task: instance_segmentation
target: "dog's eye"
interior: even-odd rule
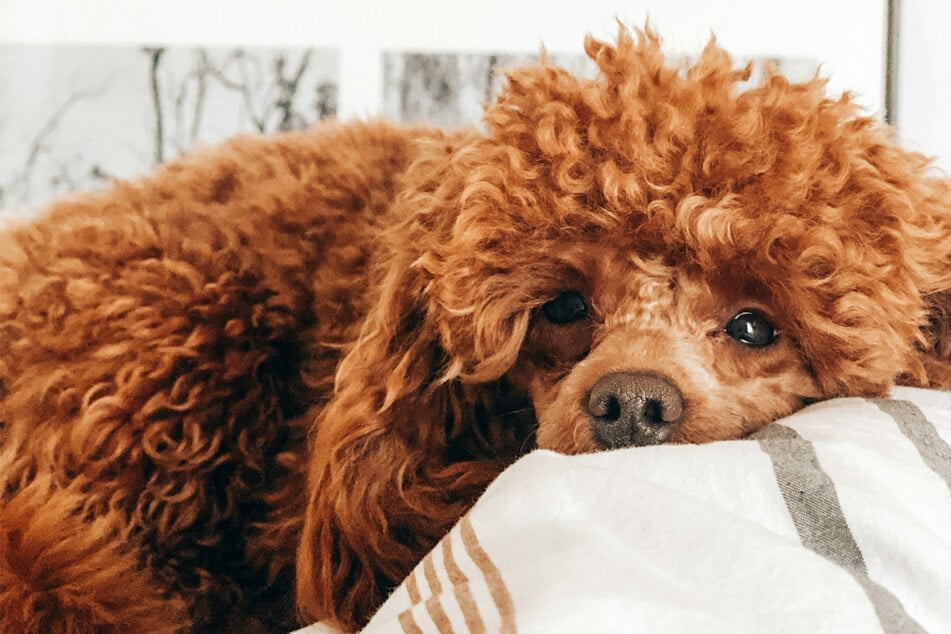
[[[549,322],[556,324],[566,324],[578,321],[587,317],[589,309],[584,299],[581,294],[575,291],[567,291],[561,293],[554,299],[544,304],[541,308],[544,315]]]
[[[775,342],[778,337],[778,333],[772,324],[758,311],[751,309],[744,309],[735,315],[725,326],[724,332],[733,339],[739,342],[752,347],[765,347]]]

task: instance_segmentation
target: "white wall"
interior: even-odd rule
[[[885,45],[885,0],[533,0],[100,0],[0,0],[0,42],[125,44],[160,43],[173,44],[323,46],[340,47],[340,110],[342,117],[378,114],[381,103],[382,70],[381,49],[514,51],[536,49],[542,41],[552,51],[579,52],[585,32],[610,39],[616,31],[615,17],[640,26],[648,17],[673,53],[696,53],[715,31],[720,42],[736,56],[772,55],[817,60],[830,77],[830,92],[852,91],[870,112],[881,113],[884,107]],[[951,0],[904,0],[901,5],[897,123],[910,146],[939,157],[939,164],[951,174]],[[16,86],[0,86],[0,99]]]
[[[339,96],[342,116],[373,114],[379,110],[382,72],[379,51],[387,48],[425,50],[535,50],[542,41],[552,51],[580,52],[583,36],[589,32],[608,39],[616,33],[615,17],[640,26],[648,16],[673,53],[697,53],[715,31],[720,42],[736,56],[770,55],[818,60],[831,77],[830,88],[837,93],[850,88],[873,113],[883,109],[885,0],[814,0],[778,1],[756,0],[467,0],[187,0],[0,0],[0,41],[140,44],[144,42],[203,44],[339,46],[341,50],[341,82]]]
[[[951,0],[904,0],[899,23],[898,73],[897,92],[898,98],[896,123],[906,145],[938,158],[937,164],[951,176]]]

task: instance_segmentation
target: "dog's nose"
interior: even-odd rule
[[[659,444],[664,442],[670,437],[675,423],[679,421],[683,413],[683,398],[677,387],[669,380],[656,374],[631,372],[614,372],[602,376],[596,383],[589,394],[587,407],[592,419],[592,429],[596,440],[606,448]]]

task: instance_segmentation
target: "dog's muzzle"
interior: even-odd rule
[[[589,393],[587,408],[591,418],[591,427],[595,440],[605,448],[614,448],[660,444],[669,439],[677,422],[682,418],[684,407],[683,398],[678,388],[669,380],[656,374],[636,372],[615,372],[601,376]]]

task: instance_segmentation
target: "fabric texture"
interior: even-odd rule
[[[951,632],[951,393],[898,387],[890,399],[839,399],[816,404],[761,431],[751,439],[696,446],[660,446],[569,457],[543,451],[534,452],[509,469],[391,596],[364,631],[372,633],[487,632]],[[330,631],[311,626],[307,634]]]

